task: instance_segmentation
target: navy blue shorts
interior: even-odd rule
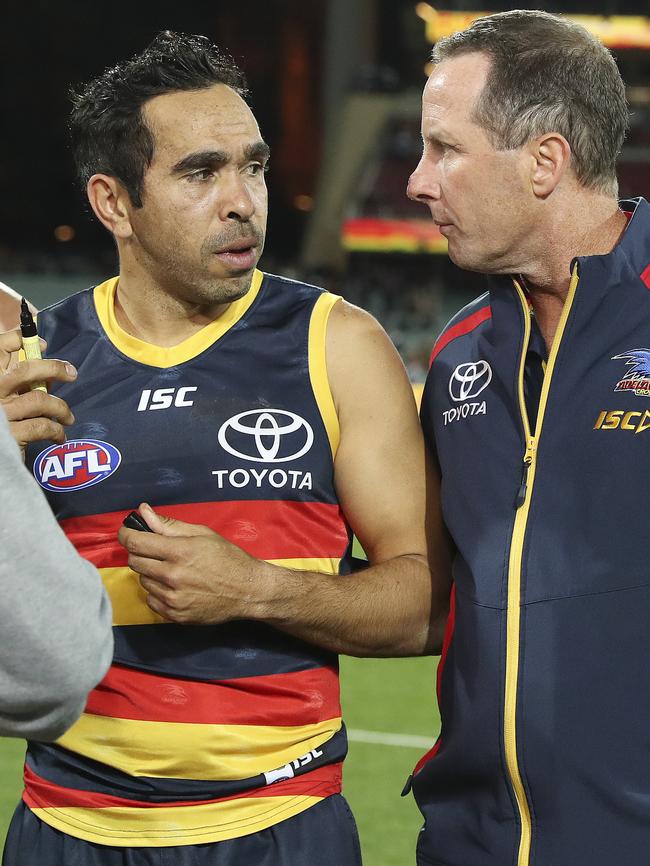
[[[361,866],[361,855],[358,835],[354,819],[347,803],[341,795],[333,795],[301,813],[262,831],[236,839],[209,844],[155,848],[147,847],[111,847],[84,841],[60,832],[41,821],[21,801],[14,814],[7,837],[2,866]]]

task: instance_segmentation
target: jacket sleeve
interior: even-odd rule
[[[111,607],[96,569],[78,555],[59,527],[41,491],[22,463],[21,455],[10,434],[4,412],[0,413],[0,735],[42,740],[57,739],[83,712],[88,693],[106,673],[112,657]]]

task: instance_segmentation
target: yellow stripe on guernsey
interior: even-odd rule
[[[146,593],[139,581],[139,575],[127,567],[98,568],[112,605],[114,626],[142,625],[167,622],[162,617],[152,611],[146,602]],[[341,559],[321,558],[270,560],[269,563],[296,570],[303,570],[327,574],[338,574]]]
[[[340,439],[340,431],[339,422],[328,378],[326,359],[326,333],[329,316],[333,307],[341,298],[329,293],[323,293],[318,299],[313,309],[310,322],[308,344],[309,372],[312,389],[327,432],[333,457],[336,455]]]
[[[520,816],[521,832],[517,866],[529,866],[532,836],[531,815],[519,767],[516,728],[521,616],[521,574],[524,542],[536,470],[537,448],[541,432],[556,360],[567,322],[574,300],[578,282],[577,264],[573,272],[567,297],[549,355],[542,386],[535,433],[531,435],[524,394],[524,381],[525,359],[531,331],[529,302],[519,284],[515,280],[515,286],[522,305],[525,327],[525,332],[519,370],[518,388],[520,411],[526,438],[526,450],[522,460],[525,466],[527,487],[524,500],[516,514],[510,552],[508,572],[507,633],[504,709],[504,736],[506,761]]]
[[[321,801],[321,797],[299,795],[299,796],[240,798],[225,802],[195,805],[190,809],[183,807],[128,808],[114,807],[101,809],[103,828],[97,828],[95,810],[78,807],[66,807],[64,811],[56,808],[32,808],[33,813],[55,829],[100,844],[115,846],[127,846],[131,845],[161,847],[217,842],[240,837],[266,828],[278,822],[294,816]]]
[[[249,291],[241,298],[231,303],[223,315],[203,327],[195,334],[175,346],[166,348],[154,346],[131,335],[121,328],[116,319],[114,309],[115,296],[119,278],[112,278],[94,288],[94,299],[96,310],[102,326],[115,346],[126,356],[143,364],[155,367],[165,368],[184,363],[201,354],[227,332],[248,310],[257,296],[263,280],[263,273],[255,269]]]
[[[326,742],[342,727],[341,717],[301,726],[273,726],[202,724],[135,720],[83,714],[75,725],[57,741],[58,745],[84,757],[98,761],[133,776],[219,781],[237,780],[253,777],[302,757]]]

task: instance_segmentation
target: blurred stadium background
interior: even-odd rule
[[[67,139],[68,89],[145,46],[159,29],[204,33],[229,50],[245,69],[252,92],[252,106],[273,152],[269,181],[271,206],[267,247],[260,265],[266,270],[315,282],[370,310],[388,330],[402,355],[414,384],[424,381],[430,348],[443,324],[462,304],[482,291],[482,278],[457,270],[445,256],[445,243],[427,218],[429,212],[405,199],[404,188],[420,154],[419,104],[431,42],[469,24],[474,17],[519,5],[448,0],[435,6],[409,0],[248,0],[244,6],[221,0],[165,0],[95,4],[74,0],[20,2],[3,0],[0,37],[0,280],[19,290],[40,307],[114,274],[117,261],[109,238],[90,215],[75,184]],[[345,789],[359,820],[366,866],[403,866],[412,862],[419,817],[411,800],[398,796],[412,765],[434,740],[438,727],[434,696],[435,659],[362,661],[345,658],[342,662],[344,710],[352,735]],[[520,5],[578,16],[612,48],[627,83],[633,124],[619,164],[620,196],[650,195],[650,22],[647,1],[577,0]],[[0,740],[0,840],[20,791],[22,743]]]

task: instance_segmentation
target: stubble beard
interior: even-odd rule
[[[227,275],[211,273],[214,266],[214,253],[205,243],[200,250],[200,263],[198,267],[195,262],[189,262],[176,255],[168,256],[166,262],[161,262],[159,283],[171,297],[175,297],[184,302],[201,306],[211,306],[233,302],[246,295],[250,288],[253,276],[253,270]],[[262,234],[258,249],[263,245],[264,239]]]

